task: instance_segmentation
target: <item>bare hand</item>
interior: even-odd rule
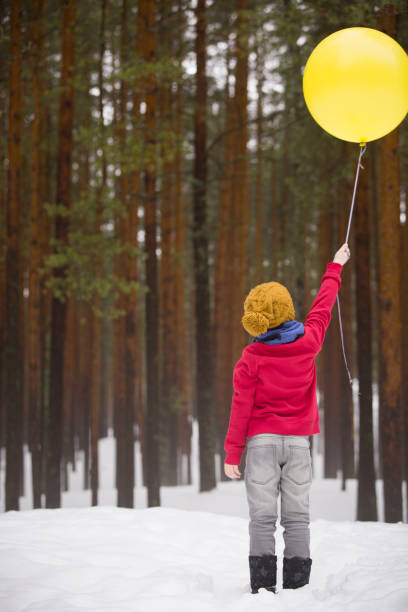
[[[224,463],[224,470],[226,475],[231,479],[238,478],[241,476],[238,465],[232,465]]]
[[[350,256],[350,251],[347,243],[344,243],[336,253],[334,257],[333,262],[340,263],[338,264],[344,265],[349,260]]]

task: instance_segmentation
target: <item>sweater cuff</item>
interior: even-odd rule
[[[343,267],[342,264],[341,264],[337,262],[331,262],[327,263],[327,271],[332,271],[336,272],[341,273]]]
[[[224,461],[226,464],[239,466],[240,464],[243,452],[242,452],[238,454],[233,452],[234,451],[230,451],[226,453],[225,461]]]

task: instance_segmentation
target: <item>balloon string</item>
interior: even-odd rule
[[[360,167],[364,169],[364,166],[361,165],[361,160],[363,155],[366,150],[366,146],[363,142],[359,145],[361,147],[358,161],[356,173],[353,193],[351,206],[349,215],[348,226],[345,241],[346,244],[348,241],[350,230],[352,217],[354,208],[355,198],[359,174]],[[347,361],[344,344],[344,339],[342,326],[341,311],[340,306],[339,293],[337,293],[337,301],[339,324],[342,347],[343,356],[345,365],[347,372],[349,381],[351,386],[353,381],[350,373]]]
[[[352,217],[354,208],[355,198],[359,174],[360,167],[364,169],[364,168],[361,164],[361,160],[363,155],[366,150],[366,145],[361,144],[360,147],[361,147],[358,161],[355,180],[351,207],[349,216],[348,225],[345,241],[346,244],[348,241],[350,230]]]

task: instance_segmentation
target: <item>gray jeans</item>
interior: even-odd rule
[[[284,557],[290,558],[296,556],[304,558],[310,557],[310,539],[309,524],[310,520],[309,503],[309,493],[312,481],[312,469],[309,436],[285,435],[264,433],[247,438],[247,449],[244,478],[250,518],[249,525],[250,547],[249,555],[275,554],[275,533],[278,514],[277,504],[279,492],[281,490],[281,524],[284,528],[283,536],[285,544]]]

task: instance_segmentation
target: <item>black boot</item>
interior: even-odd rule
[[[283,559],[283,588],[299,588],[309,583],[312,560],[311,558],[303,558],[294,556],[296,557]]]
[[[277,555],[268,555],[256,556],[250,555],[249,559],[251,590],[252,593],[258,593],[258,588],[263,587],[268,591],[276,592]]]

